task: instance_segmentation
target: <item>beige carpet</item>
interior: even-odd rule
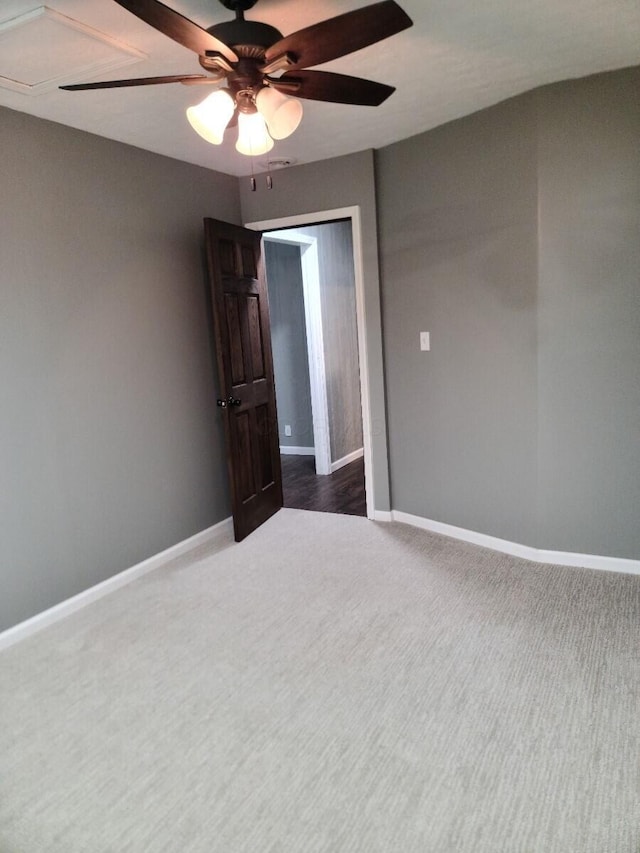
[[[0,852],[18,853],[489,853],[637,853],[640,849],[640,762],[639,743],[640,577],[536,565],[395,524],[383,526],[360,518],[284,510],[241,545],[202,548],[0,654]]]

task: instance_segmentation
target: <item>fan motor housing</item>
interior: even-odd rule
[[[206,30],[212,35],[234,50],[239,55],[248,55],[242,48],[259,48],[263,52],[283,37],[279,30],[267,24],[256,21],[234,20],[214,25]]]
[[[251,8],[256,4],[257,0],[220,0],[221,4],[227,8],[236,11],[236,15],[239,11],[243,12]]]

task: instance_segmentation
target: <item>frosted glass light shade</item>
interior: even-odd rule
[[[270,134],[273,138],[278,140],[286,138],[294,132],[302,119],[303,107],[299,100],[288,97],[270,87],[264,87],[258,93],[256,100],[256,107],[265,119]]]
[[[233,114],[235,107],[233,99],[225,89],[219,89],[205,98],[199,105],[189,107],[186,111],[187,118],[194,130],[207,141],[213,144],[222,144],[224,132]]]
[[[238,140],[236,144],[237,151],[243,154],[251,156],[256,156],[261,155],[271,150],[274,144],[272,139],[267,131],[264,119],[259,112],[249,114],[245,113],[240,113],[238,119]]]

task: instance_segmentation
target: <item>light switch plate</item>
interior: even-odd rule
[[[430,351],[430,333],[427,331],[421,331],[420,334],[420,347],[421,351]]]

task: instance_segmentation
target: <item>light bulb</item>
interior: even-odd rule
[[[226,89],[219,89],[205,98],[199,105],[189,107],[186,111],[187,118],[194,130],[207,141],[213,144],[222,144],[224,132],[233,114],[235,107],[233,99]]]
[[[238,119],[238,140],[236,144],[237,151],[243,154],[251,156],[261,155],[271,150],[274,144],[272,139],[268,134],[264,119],[260,113],[244,113],[240,112]]]
[[[266,122],[270,135],[275,139],[284,139],[293,133],[300,123],[303,112],[302,105],[299,100],[288,97],[270,87],[263,87],[256,97],[256,106]]]

